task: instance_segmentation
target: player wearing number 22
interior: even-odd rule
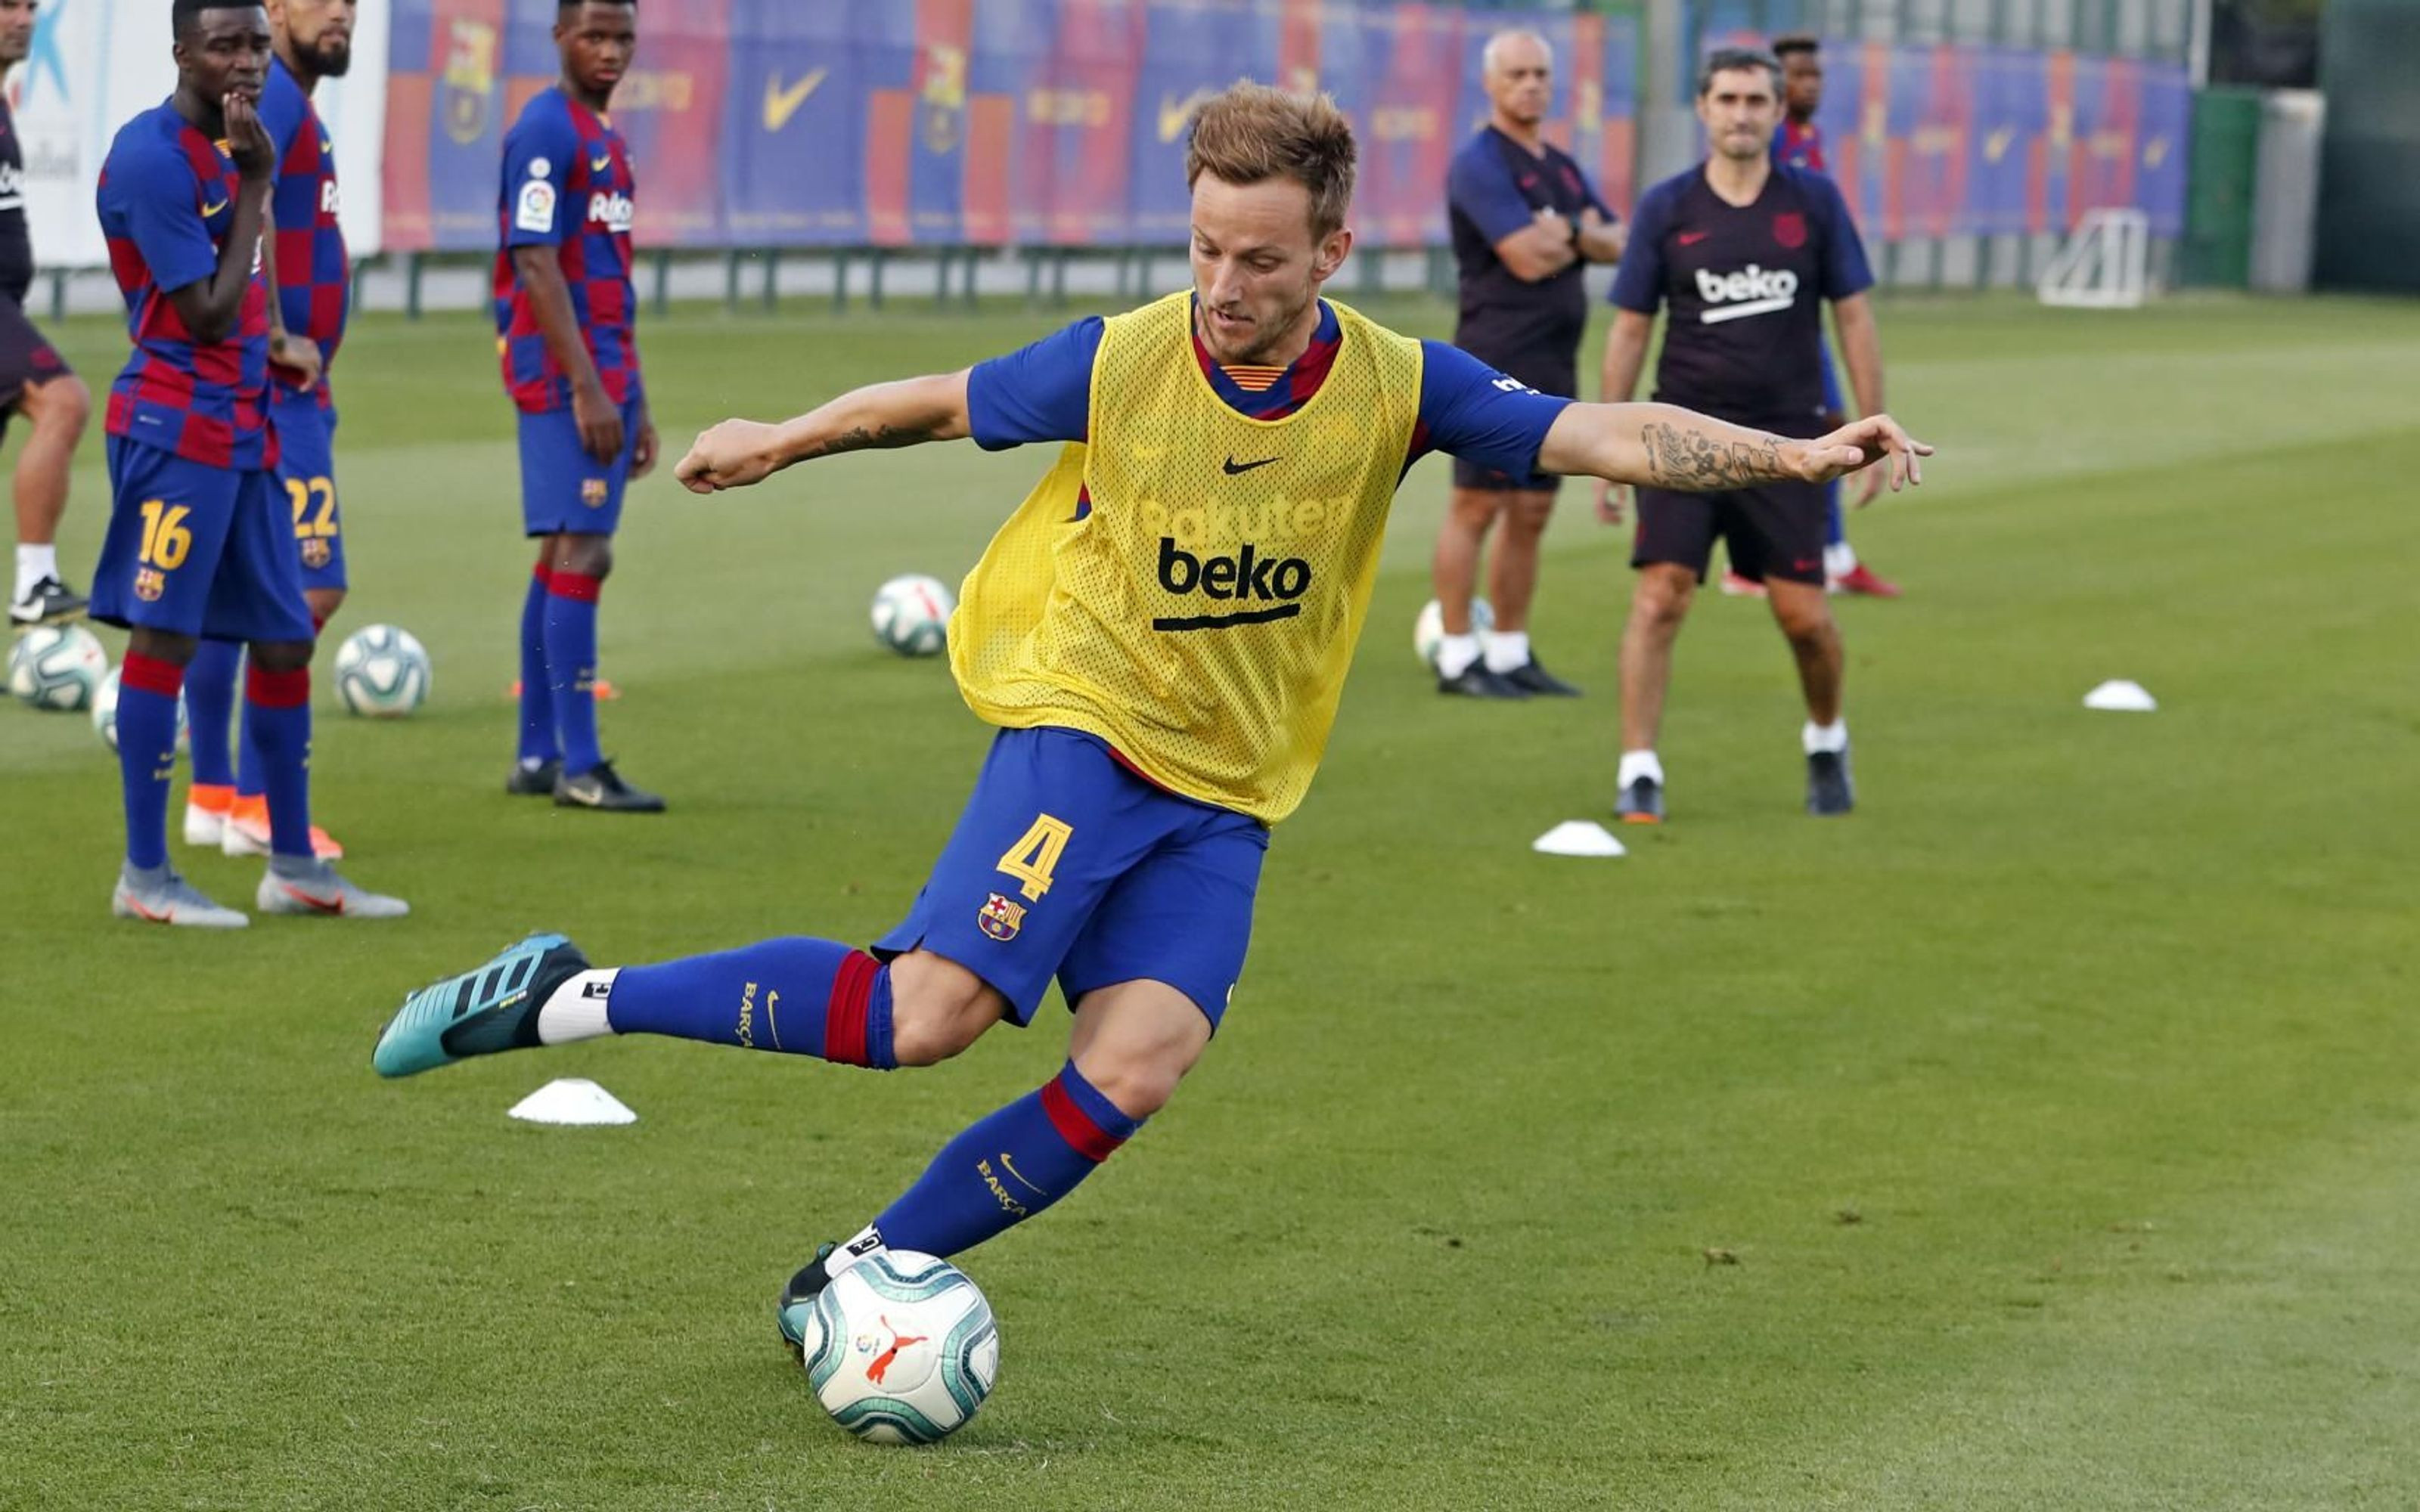
[[[168,867],[164,834],[183,673],[204,638],[249,644],[246,701],[263,770],[272,849],[256,901],[266,913],[388,918],[408,912],[403,903],[355,887],[313,854],[309,821],[310,669],[315,639],[287,496],[274,476],[279,452],[267,414],[271,316],[261,246],[277,159],[258,112],[272,54],[270,23],[262,7],[177,0],[172,10],[178,87],[164,104],[137,116],[117,133],[101,173],[97,208],[126,306],[134,353],[113,386],[105,413],[114,508],[96,578],[92,617],[131,628],[117,718],[129,849],[112,906],[122,917],[177,925],[236,928],[247,918],[207,899]]]
[[[880,1069],[928,1065],[959,1054],[997,1023],[1030,1024],[1053,977],[1075,1012],[1067,1062],[1047,1084],[960,1133],[875,1223],[798,1272],[778,1307],[784,1336],[796,1345],[802,1303],[840,1268],[884,1245],[949,1257],[1063,1198],[1167,1102],[1231,1008],[1270,832],[1300,802],[1319,763],[1373,590],[1390,499],[1408,463],[1435,448],[1512,472],[1582,473],[1692,486],[1683,457],[1713,454],[1725,479],[1823,478],[1914,446],[1885,417],[1811,441],[1786,441],[1668,407],[1582,405],[1535,393],[1450,347],[1403,338],[1317,295],[1352,247],[1345,220],[1356,157],[1350,129],[1331,101],[1241,84],[1202,107],[1188,146],[1194,289],[1126,314],[1082,323],[973,370],[865,387],[779,425],[731,420],[700,437],[677,471],[700,494],[757,483],[787,465],[841,452],[970,438],[986,448],[1055,440],[1058,457],[970,575],[949,638],[953,669],[967,702],[999,733],[962,818],[907,918],[871,949],[795,937],[656,965],[598,970],[561,935],[536,935],[475,970],[411,995],[382,1034],[373,1060],[381,1073],[401,1076],[477,1054],[625,1032],[670,1035]],[[1236,383],[1234,368],[1280,372],[1265,388]]]
[[[328,378],[345,332],[350,299],[349,260],[339,222],[334,147],[311,100],[319,80],[349,71],[353,0],[284,0],[270,11],[275,50],[258,110],[275,153],[276,173],[264,266],[271,277],[270,414],[277,443],[276,481],[290,507],[305,596],[316,632],[323,629],[344,601],[349,581],[333,452],[337,415]],[[227,742],[241,649],[233,643],[206,640],[188,671],[184,693],[191,717],[193,774],[183,825],[187,844],[220,847],[231,855],[265,855],[271,844],[265,781],[256,733],[246,721],[232,762]],[[315,827],[313,848],[322,857],[340,858],[342,848]]]

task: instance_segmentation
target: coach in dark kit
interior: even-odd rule
[[[1541,393],[1576,397],[1576,357],[1589,315],[1582,266],[1620,258],[1625,234],[1574,160],[1545,141],[1541,131],[1552,99],[1552,54],[1544,39],[1530,31],[1508,31],[1492,38],[1484,52],[1483,80],[1492,103],[1491,120],[1457,153],[1449,177],[1450,218],[1459,273],[1458,347]],[[1436,546],[1433,574],[1445,633],[1436,658],[1440,692],[1491,698],[1575,694],[1578,690],[1547,673],[1528,647],[1528,616],[1538,575],[1540,545],[1560,480],[1545,473],[1509,474],[1457,460],[1451,503]],[[1471,602],[1485,535],[1501,517],[1490,583],[1495,629],[1483,645],[1471,622]]]
[[[1713,54],[1700,76],[1697,108],[1713,150],[1701,165],[1654,186],[1637,202],[1630,249],[1611,293],[1617,311],[1605,356],[1603,399],[1617,403],[1633,397],[1659,306],[1668,317],[1653,397],[1794,439],[1825,433],[1822,304],[1829,301],[1858,414],[1882,412],[1883,371],[1878,334],[1865,292],[1874,281],[1840,193],[1827,177],[1776,163],[1770,148],[1781,113],[1779,63],[1764,51],[1728,49]],[[1825,492],[1818,485],[1786,484],[1694,495],[1641,488],[1633,563],[1639,575],[1621,652],[1623,746],[1616,811],[1633,823],[1656,823],[1664,814],[1664,776],[1655,748],[1675,640],[1719,535],[1737,572],[1765,583],[1773,614],[1794,653],[1807,705],[1807,810],[1817,814],[1846,814],[1854,805],[1842,698],[1842,646],[1824,592]],[[1699,458],[1710,477],[1722,476],[1723,457]],[[1619,519],[1619,495],[1606,495],[1605,517]]]

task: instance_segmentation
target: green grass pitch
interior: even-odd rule
[[[477,319],[365,320],[335,368],[355,592],[339,629],[393,620],[433,649],[434,702],[405,723],[349,720],[322,683],[316,796],[360,879],[416,903],[398,927],[264,920],[236,938],[139,930],[106,916],[120,832],[113,767],[84,719],[0,708],[6,857],[0,953],[0,1507],[2341,1507],[2420,1502],[2420,1049],[2412,622],[2420,306],[2183,300],[2133,315],[2053,314],[2015,301],[1899,300],[1882,307],[1895,411],[1943,449],[1929,486],[1861,516],[1858,544],[1910,596],[1844,605],[1862,810],[1842,824],[1805,819],[1789,661],[1759,605],[1706,597],[1683,641],[1666,747],[1674,822],[1611,863],[1533,856],[1534,835],[1610,804],[1624,544],[1567,492],[1536,634],[1581,702],[1487,708],[1437,700],[1407,648],[1446,474],[1430,461],[1405,484],[1372,625],[1323,775],[1272,850],[1252,959],[1221,1040],[1171,1108],[1067,1205],[968,1257],[1002,1319],[1002,1383],[968,1431],[924,1453],[864,1448],[826,1424],[773,1338],[771,1295],[816,1241],[856,1228],[961,1124],[1038,1083],[1063,1053],[1058,1011],[938,1071],[884,1076],[665,1041],[602,1042],[380,1084],[367,1053],[399,994],[540,925],[568,930],[602,962],[639,961],[793,932],[870,938],[905,908],[967,791],[985,740],[938,664],[890,657],[866,633],[870,591],[896,571],[961,574],[1046,459],[960,445],[814,464],[752,493],[699,501],[659,476],[636,490],[603,618],[607,748],[675,805],[660,822],[569,815],[504,798],[515,625],[525,577],[509,417]],[[782,321],[680,315],[643,332],[669,449],[725,413],[790,413],[859,380],[962,363],[1044,332],[1050,316],[799,312]],[[531,1129],[504,1110],[555,1075],[595,1075],[642,1114],[627,1130]],[[83,580],[108,508],[93,437],[65,552]],[[71,360],[104,387],[123,338],[98,320],[63,332]],[[2158,715],[2088,714],[2079,697],[2108,676],[2146,683]],[[248,899],[253,864],[180,858],[218,896]],[[1423,302],[1375,313],[1433,334],[1448,313]]]

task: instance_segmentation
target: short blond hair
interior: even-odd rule
[[[1303,185],[1310,193],[1311,227],[1316,238],[1325,238],[1342,227],[1354,187],[1358,150],[1348,120],[1327,94],[1297,95],[1246,79],[1202,105],[1193,119],[1186,166],[1188,190],[1205,172],[1226,183],[1247,186],[1282,176]]]

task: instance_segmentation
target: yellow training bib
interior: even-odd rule
[[[1107,321],[1093,373],[1088,444],[1071,445],[1000,532],[966,580],[950,632],[951,663],[966,702],[985,720],[1005,728],[1064,727],[1096,734],[1165,788],[1275,823],[1298,806],[1321,758],[1372,593],[1385,523],[1416,425],[1423,360],[1420,347],[1335,303],[1342,338],[1329,372],[1311,400],[1282,421],[1240,416],[1214,392],[1193,351],[1190,294],[1180,293]]]

